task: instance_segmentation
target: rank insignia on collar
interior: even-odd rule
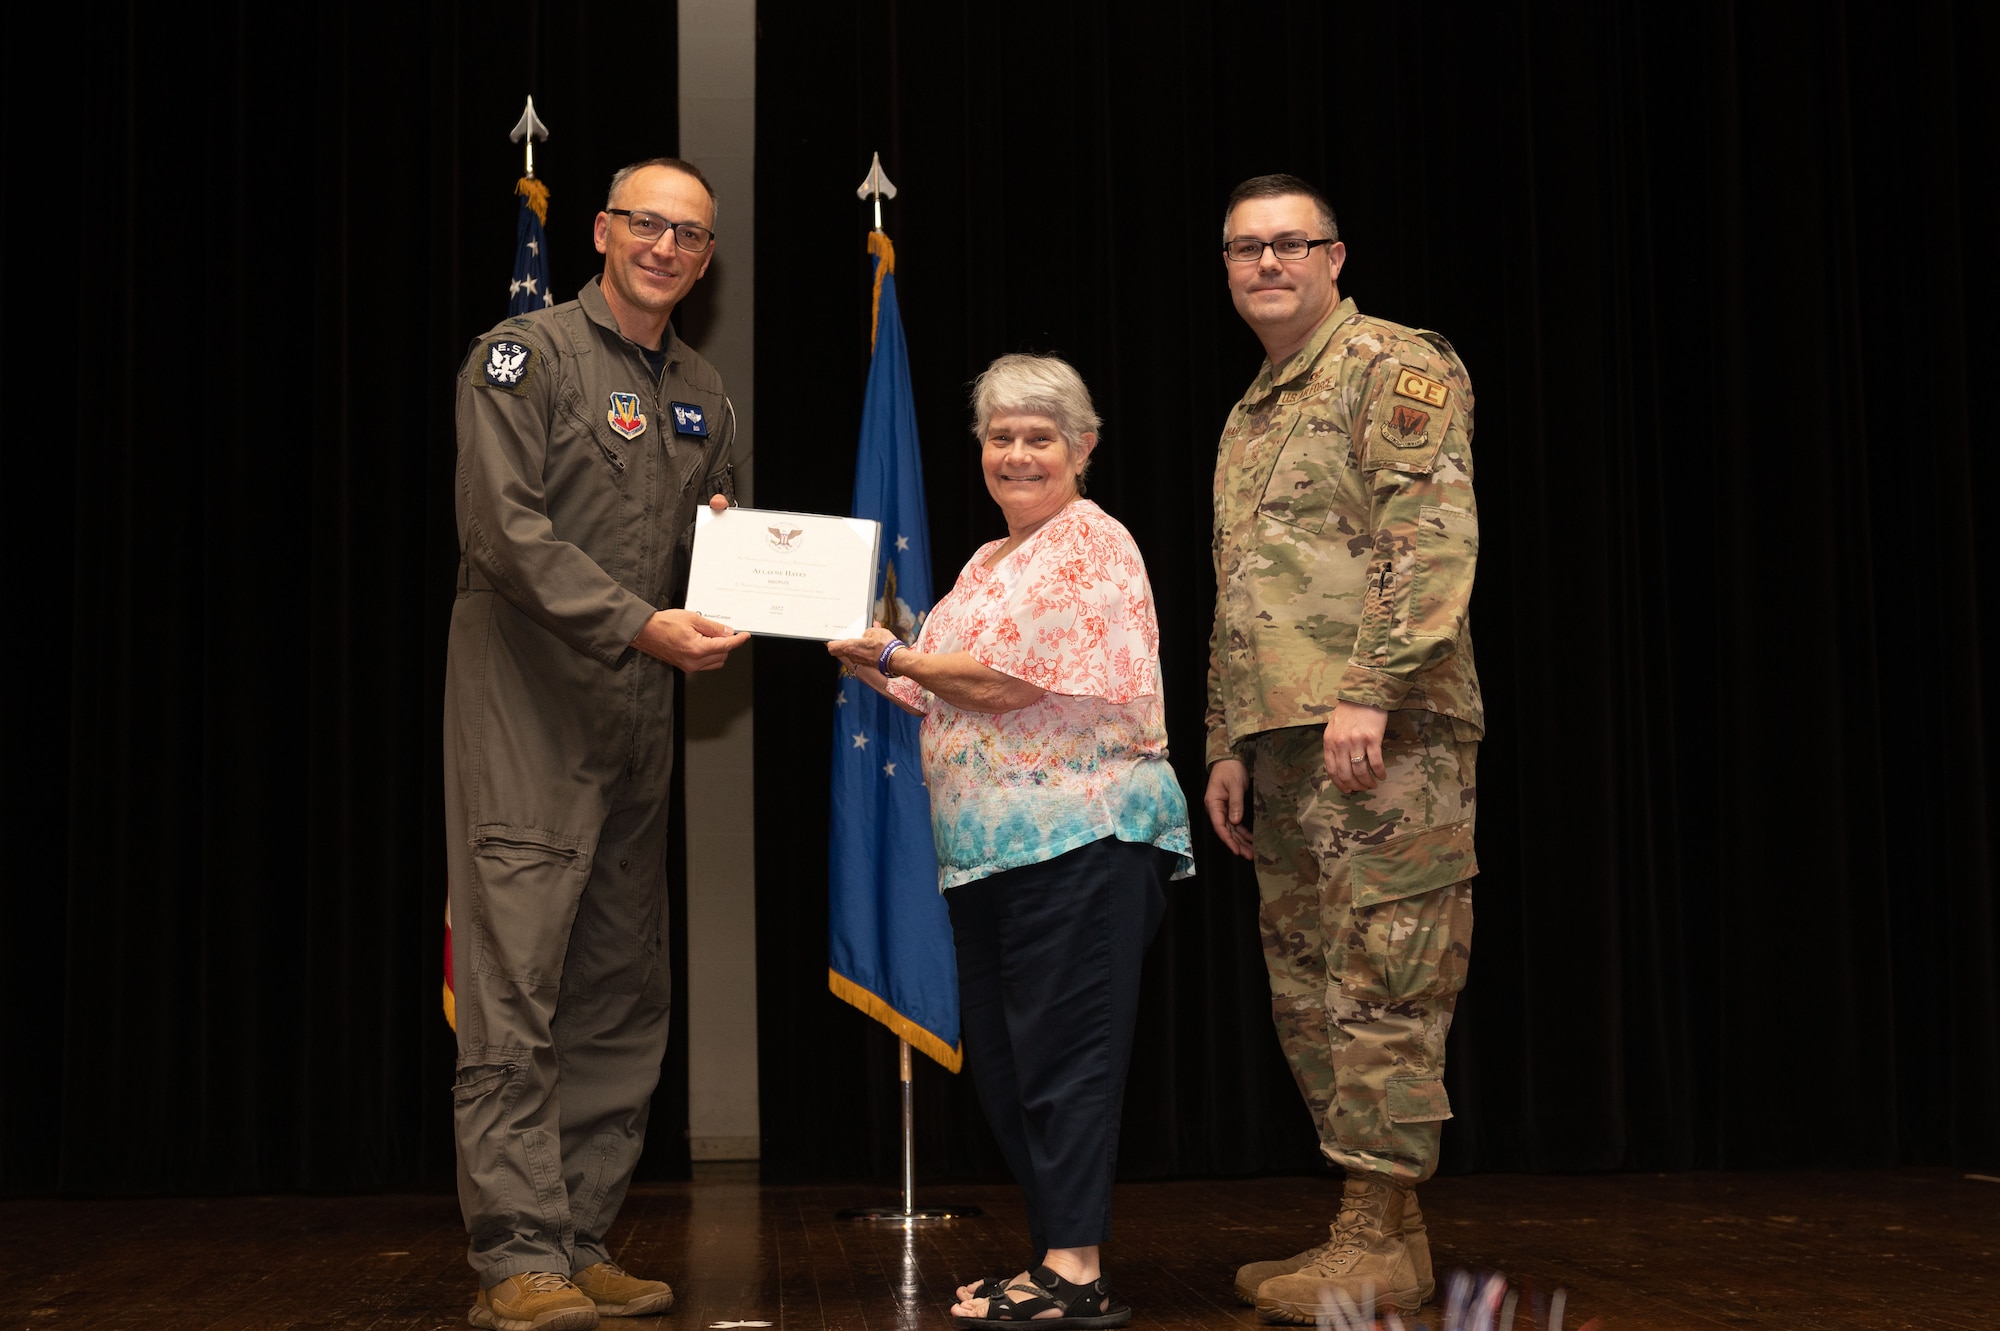
[[[695,436],[706,437],[709,433],[704,411],[701,407],[676,401],[671,403],[675,419],[675,426],[677,433]]]
[[[639,398],[637,394],[614,392],[609,395],[610,407],[606,417],[612,428],[628,440],[636,437],[646,429],[647,423],[646,417],[639,410]]]
[[[491,386],[518,392],[522,390],[530,367],[531,353],[525,345],[507,340],[497,340],[488,344],[488,355],[483,366],[485,380]]]

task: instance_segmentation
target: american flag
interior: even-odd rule
[[[520,199],[517,226],[518,243],[510,286],[509,316],[516,316],[556,304],[550,285],[545,232],[548,190],[541,181],[529,175],[518,182],[516,192]]]

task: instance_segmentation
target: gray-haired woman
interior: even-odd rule
[[[1035,1259],[1028,1271],[960,1287],[953,1316],[976,1327],[1031,1322],[1048,1330],[1125,1326],[1132,1314],[1101,1278],[1120,1115],[1137,1009],[1141,960],[1164,911],[1164,882],[1193,873],[1185,801],[1166,756],[1153,596],[1138,549],[1122,525],[1080,494],[1100,425],[1087,389],[1073,367],[1054,357],[1011,355],[998,358],[974,384],[973,405],[986,485],[1006,520],[1007,535],[978,549],[911,645],[880,628],[828,647],[869,684],[918,715],[940,876],[953,920],[967,1058],[987,1119],[1025,1196]]]

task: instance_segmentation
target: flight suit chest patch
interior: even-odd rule
[[[670,404],[674,415],[675,431],[679,434],[700,437],[708,437],[709,431],[704,409],[696,405],[675,401]]]
[[[647,418],[639,411],[640,399],[636,393],[624,392],[610,392],[607,421],[615,431],[628,440],[635,438],[647,428]]]

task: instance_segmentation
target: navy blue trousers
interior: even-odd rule
[[[1104,838],[1044,862],[1006,871],[947,890],[958,961],[962,1038],[975,1088],[1000,1149],[1024,1192],[1034,1252],[1100,1244],[1107,1239],[1121,1112],[1137,1012],[1142,958],[1161,921],[1173,856],[1154,847]]]

